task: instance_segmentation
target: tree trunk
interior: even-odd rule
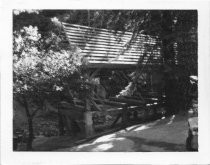
[[[29,151],[32,150],[32,145],[34,137],[33,124],[33,117],[30,113],[27,101],[24,97],[23,103],[25,110],[28,122],[28,129],[29,133],[27,141],[27,148],[25,148]]]
[[[94,132],[93,127],[92,115],[91,110],[90,103],[89,99],[86,99],[86,103],[85,108],[86,110],[84,114],[85,129],[86,138],[87,137],[88,137],[92,136]]]
[[[91,111],[86,111],[84,114],[85,129],[86,138],[87,137],[91,137],[92,136],[94,132],[93,127],[92,115]]]
[[[33,141],[34,137],[33,124],[33,119],[30,117],[28,117],[28,126],[29,134],[27,142],[27,150],[30,151],[33,149],[32,146]]]

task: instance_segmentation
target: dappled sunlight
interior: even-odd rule
[[[79,149],[90,146],[90,145],[94,145],[91,143],[87,144],[83,144],[78,146],[77,149]]]
[[[128,130],[124,129],[117,132],[119,134],[126,133],[127,131]]]
[[[145,151],[143,152],[151,151],[155,152],[172,151],[184,151],[185,143],[186,136],[185,135],[187,127],[185,120],[176,115],[172,115],[174,116],[168,117],[164,120],[160,119],[153,122],[148,123],[144,124],[140,124],[133,126],[128,126],[127,131],[123,130],[107,135],[100,137],[92,141],[87,144],[75,147],[70,151],[76,152],[74,151],[84,152],[88,151],[95,152],[112,152],[119,151],[117,152],[125,151],[123,152],[134,151]],[[171,126],[166,125],[171,122]],[[180,118],[180,120],[176,120]]]
[[[156,125],[160,120],[161,119],[157,120],[154,122],[140,126],[140,127],[134,130],[134,132],[140,131],[151,128],[152,127]]]
[[[169,119],[171,120],[167,123],[168,125],[172,124],[175,118],[175,115],[174,115]]]
[[[134,132],[144,130],[149,128],[151,128],[145,125],[138,127],[137,129],[133,130]]]
[[[126,139],[124,137],[120,137],[118,138],[113,139],[117,141],[122,141]]]
[[[93,144],[102,142],[106,142],[111,140],[117,136],[115,134],[111,134],[109,135],[103,136],[97,139],[93,142]]]
[[[129,131],[137,127],[137,125],[133,125],[135,126],[128,127],[127,126],[126,131]]]
[[[90,148],[92,152],[102,151],[106,151],[113,148],[120,147],[124,147],[124,141],[126,141],[126,138],[122,137],[117,138],[114,136],[111,138],[112,137],[108,135],[109,138],[108,139],[106,135],[106,138],[98,138],[101,139],[97,141],[97,140],[91,143],[77,146],[77,147],[72,148],[71,152],[72,151],[86,151],[86,150],[90,151]]]
[[[105,137],[102,137],[93,142],[92,145],[99,143],[103,143],[113,141],[121,141],[125,139],[124,137],[120,137],[118,138],[114,136],[111,137],[111,135],[109,138]]]
[[[91,143],[85,144],[80,145],[75,148],[76,150],[77,151],[88,148],[88,147],[92,147],[94,149],[91,151],[102,151],[112,148],[113,144],[111,147],[111,143],[107,143],[109,142],[113,142],[112,143],[115,141],[122,141],[126,139],[123,137],[116,138],[116,135],[114,134],[109,135],[103,136],[97,139]]]
[[[112,148],[113,146],[113,144],[111,143],[107,143],[109,144],[103,144],[99,145],[95,148],[92,149],[92,151],[96,152],[101,151],[105,151]]]

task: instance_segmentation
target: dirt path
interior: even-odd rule
[[[187,135],[187,118],[183,116],[177,115],[179,116],[173,116],[169,118],[164,119],[160,119],[156,121],[145,124],[141,124],[129,127],[124,130],[119,131],[111,134],[100,137],[84,144],[73,147],[56,150],[57,151],[85,152],[95,152],[99,151],[106,152],[125,152],[129,151],[138,152],[149,152],[151,151],[162,152],[173,151],[171,152],[180,151],[185,151],[185,142]]]

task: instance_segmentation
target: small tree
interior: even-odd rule
[[[65,78],[71,76],[77,69],[80,64],[79,58],[76,58],[76,53],[69,50],[64,50],[60,48],[59,43],[60,41],[58,36],[53,33],[47,38],[43,39],[41,35],[38,31],[37,27],[30,26],[28,27],[24,27],[19,31],[14,31],[13,36],[13,89],[14,99],[16,100],[24,107],[27,118],[28,124],[28,133],[29,131],[27,146],[27,150],[31,150],[34,136],[33,129],[33,120],[38,111],[42,109],[44,102],[48,97],[52,93],[59,90],[63,91],[65,87],[64,84]],[[48,43],[47,50],[46,47],[46,43]]]

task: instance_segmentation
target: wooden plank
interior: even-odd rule
[[[94,33],[96,34],[86,31],[87,32],[82,31],[78,31],[73,29],[69,30],[66,30],[66,33],[71,36],[76,36],[85,37],[89,38],[96,37],[103,39],[116,40],[116,41],[119,40],[126,40],[126,41],[131,39],[131,36],[127,37],[119,36],[112,35],[111,33],[106,35],[104,35],[100,33]],[[141,39],[143,39],[142,37]]]
[[[151,62],[154,63],[160,63],[161,61],[161,59],[152,59],[152,61],[149,59],[139,59],[141,60],[137,59],[127,59],[119,58],[121,59],[111,58],[105,58],[97,57],[99,58],[95,57],[91,57],[89,58],[85,57],[86,60],[84,61],[87,62],[91,63],[92,61],[96,61],[94,62],[98,61],[99,63],[103,61],[107,63],[108,62],[127,62],[132,61],[136,63],[138,62],[139,63]]]
[[[75,24],[71,24],[63,22],[61,23],[65,26],[64,27],[68,29],[69,27],[69,29],[74,28],[76,31],[76,29],[79,30],[87,30],[99,32],[106,34],[110,34],[111,33],[117,35],[121,35],[130,36],[134,34],[132,32],[128,32],[118,31],[107,29],[99,28],[84,26]],[[155,36],[140,34],[141,36],[146,37],[150,37],[158,39],[158,38],[159,37]]]
[[[112,45],[108,44],[110,45],[104,44],[99,44],[101,43],[95,44],[88,43],[82,44],[78,43],[77,45],[81,47],[85,47],[86,49],[91,48],[102,48],[106,50],[110,50],[108,49],[115,50],[122,49],[134,51],[144,50],[145,48],[145,46],[143,44],[136,47],[135,47],[132,45],[128,46],[130,47],[122,46],[118,46]],[[160,48],[157,48],[157,50],[160,50]]]
[[[102,51],[94,50],[96,51],[91,51],[83,50],[81,53],[81,55],[86,56],[108,56],[106,57],[110,56],[110,58],[112,54],[113,57],[118,57],[120,56],[125,57],[123,56],[128,57],[132,57],[130,58],[134,57],[139,58],[144,56],[145,58],[150,56],[150,52],[147,53],[147,56],[140,52],[138,54],[130,53],[118,53],[110,52]],[[152,57],[156,58],[160,58],[162,57],[158,56],[160,54],[157,54],[153,53]]]
[[[86,57],[90,56],[88,57],[95,56],[101,56],[110,57],[108,56],[113,57],[124,57],[125,54],[125,57],[130,57],[134,56],[132,57],[136,58],[134,57],[139,58],[143,56],[143,53],[135,54],[124,53],[126,54],[118,53],[109,52],[101,51],[85,51],[85,50],[80,53],[82,56],[88,56]]]
[[[102,53],[102,55],[98,54],[91,54],[93,55],[89,55],[85,56],[85,58],[90,59],[97,59],[112,60],[135,60],[140,61],[144,60],[142,61],[147,61],[149,59],[156,60],[160,60],[160,58],[158,57],[147,57],[149,56],[142,57],[144,56],[137,57],[133,56],[135,57],[131,56],[130,57],[128,56],[112,56],[108,54],[108,57],[107,55],[103,55]]]
[[[95,61],[89,60],[89,63],[95,64],[93,63],[101,65],[99,64],[119,64],[128,65],[126,64],[133,65],[131,64],[136,65],[137,65],[137,62],[123,62],[109,61],[111,62],[105,61]]]
[[[156,44],[150,43],[143,43],[135,44],[131,43],[127,44],[127,47],[124,42],[124,44],[120,43],[121,44],[117,43],[113,44],[114,43],[106,42],[102,42],[98,40],[96,41],[90,41],[89,39],[89,41],[79,38],[76,39],[72,38],[69,37],[69,40],[71,44],[77,45],[83,47],[85,47],[85,45],[89,44],[90,46],[103,47],[103,46],[116,48],[120,49],[129,47],[128,48],[140,49],[139,50],[143,48],[146,48],[145,44],[149,44],[151,46],[156,46]],[[155,47],[155,49],[160,50],[160,47]]]
[[[138,62],[138,59],[122,59],[108,58],[102,58],[100,57],[96,58],[98,57],[94,57],[92,58],[88,58],[88,61],[102,61],[111,62],[109,61],[115,62],[113,61],[119,62],[117,61],[122,62]]]
[[[115,49],[114,51],[110,49],[96,48],[94,48],[94,47],[90,49],[86,48],[82,49],[82,53],[83,52],[87,53],[85,52],[100,53],[110,53],[118,55],[120,54],[124,55],[123,54],[131,55],[140,56],[140,54],[142,54],[146,53],[146,54],[150,53],[150,51],[146,52],[144,50],[142,51],[143,50],[135,51],[126,50],[120,49],[122,50],[118,49],[119,50]],[[159,52],[155,50],[151,52],[155,55],[160,54],[160,52]]]
[[[129,41],[138,42],[145,42],[154,43],[158,42],[156,40],[151,38],[149,39],[147,39],[144,37],[137,36],[136,38],[130,38],[133,36],[127,37],[122,37],[124,36],[118,37],[116,37],[110,34],[105,36],[103,36],[99,34],[89,34],[84,32],[78,31],[70,31],[66,30],[66,34],[73,37],[88,38],[92,38],[103,39],[105,40],[119,42],[119,41],[126,42],[131,42]]]
[[[119,115],[118,113],[118,115],[114,121],[111,125],[110,127],[113,128],[115,125],[119,120],[122,116],[121,112]]]
[[[150,56],[150,55],[156,57],[160,56],[159,52],[142,52],[141,51],[137,53],[123,52],[125,53],[121,52],[112,52],[106,51],[94,50],[90,51],[92,50],[83,50],[79,53],[83,54],[87,54],[85,55],[91,54],[89,55],[93,54],[97,54],[101,55],[99,54],[108,55],[123,56],[123,55],[132,56],[140,56],[138,57],[143,56]],[[152,53],[152,55],[150,54]]]
[[[156,44],[143,42],[139,43],[130,43],[122,42],[104,41],[93,38],[91,39],[75,38],[73,38],[69,37],[70,44],[71,43],[76,45],[80,45],[81,47],[85,47],[86,44],[92,44],[92,46],[95,46],[95,44],[103,46],[103,45],[111,47],[111,48],[126,49],[127,49],[127,46],[129,50],[129,46],[133,48],[139,50],[137,49],[141,50],[142,48],[147,49],[152,49],[152,46],[154,47],[153,49],[156,50],[154,49],[161,50],[159,49],[161,48],[157,49],[157,48]],[[149,47],[145,46],[147,45],[151,46]]]
[[[101,46],[100,47],[95,45],[86,46],[88,45],[84,46],[83,50],[91,50],[89,51],[94,50],[105,51],[118,53],[123,51],[123,52],[138,53],[141,51],[142,52],[146,51],[144,50],[146,49],[142,47],[138,49],[134,48],[128,48],[128,49],[125,47],[119,47],[111,46],[107,47],[103,46],[105,47]]]
[[[86,33],[84,32],[71,30],[71,31],[66,30],[66,34],[70,35],[68,36],[73,36],[85,38],[92,38],[96,37],[100,39],[103,39],[117,41],[125,41],[125,42],[129,41],[140,42],[138,41],[145,42],[143,41],[152,42],[158,42],[154,39],[146,40],[145,37],[141,37],[139,36],[135,38],[131,38],[131,36],[127,37],[120,36],[116,36],[111,34],[106,35],[96,34],[91,34],[86,32]]]
[[[133,44],[128,46],[128,47],[123,45],[117,46],[119,45],[107,44],[109,45],[105,44],[97,43],[97,45],[94,43],[88,43],[88,42],[83,44],[77,43],[79,44],[75,43],[76,44],[79,46],[84,47],[87,49],[89,48],[90,49],[95,48],[108,50],[112,49],[114,51],[119,50],[117,51],[122,50],[127,50],[134,51],[134,52],[143,50],[147,49],[147,46],[143,45],[145,44],[140,44],[136,46]],[[160,51],[160,47],[154,47],[154,51]]]
[[[149,57],[141,58],[143,59],[139,58],[125,58],[121,56],[116,57],[98,56],[93,55],[91,56],[85,56],[86,60],[91,61],[108,61],[106,62],[111,61],[134,61],[139,62],[137,61],[142,62],[144,61],[145,62],[149,60]],[[162,59],[156,58],[150,58],[154,61],[159,61]]]
[[[122,103],[108,100],[103,100],[104,104],[106,104],[112,106],[119,107],[123,107],[127,105],[126,103]],[[96,103],[100,103],[101,102],[97,99],[94,99]]]
[[[117,64],[130,65],[137,65],[138,63],[139,62],[125,61],[91,61],[87,64],[104,64],[105,65],[114,64],[119,65]],[[146,64],[145,62],[144,64]]]
[[[80,37],[84,36],[89,37],[91,38],[96,36],[99,37],[108,39],[121,40],[131,40],[131,39],[135,41],[139,41],[142,40],[150,42],[154,41],[155,42],[159,42],[159,39],[154,37],[148,36],[142,36],[142,34],[134,35],[136,36],[128,35],[130,36],[122,35],[118,35],[111,33],[104,34],[99,31],[98,33],[90,32],[92,31],[78,30],[73,28],[69,29],[65,28],[65,32],[69,34],[69,35],[76,36],[80,36]]]
[[[99,61],[93,60],[89,60],[88,63],[91,64],[114,64],[118,65],[116,64],[129,65],[127,64],[133,65],[137,65],[138,64],[137,60],[136,62],[132,61],[115,61],[117,60],[113,61],[115,60],[105,61],[99,60],[101,61],[97,60]],[[150,64],[156,64],[157,62],[157,64],[161,62],[158,61],[154,61]],[[148,65],[147,61],[142,61],[141,64],[142,65],[147,63]]]
[[[106,62],[113,61],[131,61],[142,62],[146,62],[150,60],[153,60],[150,62],[157,62],[159,61],[160,63],[161,59],[159,58],[148,58],[150,57],[142,58],[125,58],[121,56],[117,57],[111,57],[103,56],[105,57],[101,56],[97,56],[93,55],[91,56],[84,56],[84,60],[85,58],[87,62],[90,61],[108,61]]]
[[[105,63],[99,63],[101,62],[97,63],[98,62],[94,63],[89,63],[89,64],[85,66],[85,68],[92,69],[100,68],[107,69],[132,69],[136,68],[136,64],[119,64]]]
[[[85,47],[86,44],[89,44],[93,46],[100,47],[106,46],[107,47],[111,47],[113,49],[122,49],[127,48],[127,47],[121,44],[117,44],[119,43],[113,45],[113,43],[106,42],[96,41],[87,41],[83,39],[79,38],[81,39],[75,39],[69,38],[70,43],[73,45],[79,46],[82,47],[80,48]],[[129,47],[131,47],[138,50],[139,48],[139,50],[143,49],[147,49],[148,48],[144,45],[149,43],[141,43],[138,45],[130,43],[128,46]],[[155,49],[160,50],[160,47],[156,47],[156,44],[148,44],[151,46],[155,46],[154,49],[155,51]]]
[[[101,28],[97,28],[85,26],[75,24],[71,24],[63,22],[62,23],[66,28],[69,27],[74,27],[80,29],[84,29],[93,30],[94,29],[96,31],[105,32],[112,33],[121,34],[132,35],[132,32],[127,32],[117,31],[117,32],[114,30],[110,30]]]
[[[145,99],[143,97],[131,96],[123,96],[124,98],[136,100],[143,100],[141,101],[145,102]]]
[[[84,53],[90,53],[88,52],[95,53],[106,53],[118,55],[123,54],[127,55],[125,54],[130,55],[135,55],[139,56],[140,54],[144,54],[144,51],[135,52],[121,51],[114,51],[116,52],[109,50],[105,51],[107,50],[95,49],[89,49],[89,50],[84,48],[82,51]]]
[[[64,31],[71,32],[82,34],[95,35],[103,36],[104,37],[111,36],[115,38],[119,38],[122,37],[127,38],[131,38],[132,36],[133,35],[118,34],[110,32],[96,31],[95,32],[92,28],[92,30],[80,29],[72,27],[69,27],[71,28],[65,26],[64,29],[66,30]],[[141,36],[139,37],[145,38],[145,36]]]
[[[88,58],[86,59],[90,62],[91,61],[97,61],[102,62],[100,61],[108,62],[112,62],[110,61],[115,62],[137,62],[140,60],[136,59],[122,59],[108,58],[110,59],[104,58],[96,58],[92,57],[94,58]],[[148,61],[146,60],[142,61],[144,62]]]
[[[107,31],[106,32],[101,29],[95,30],[97,29],[91,28],[92,29],[80,28],[72,27],[68,26],[64,26],[64,29],[67,31],[81,32],[82,34],[82,32],[91,34],[95,34],[95,35],[97,34],[106,36],[108,35],[112,35],[116,37],[131,37],[133,34],[134,33],[126,34],[126,32],[122,32],[118,31],[113,32],[109,30]],[[142,34],[139,34],[143,37],[148,37]]]
[[[143,58],[143,56],[139,56],[138,54],[138,56],[132,55],[114,55],[110,53],[111,54],[87,54],[83,53],[82,52],[83,56],[88,57],[94,57],[109,58],[121,58],[136,59]],[[150,57],[146,56],[145,55],[145,59]]]
[[[127,106],[125,106],[122,111],[122,127],[125,128],[126,128],[126,127],[128,123],[128,110]]]
[[[135,105],[140,106],[145,105],[145,102],[141,100],[137,100],[124,98],[119,98],[111,97],[110,100],[112,101],[121,102],[125,103],[129,105]]]
[[[71,42],[74,41],[78,42],[77,41],[88,43],[86,42],[90,43],[88,42],[101,42],[117,45],[119,46],[129,44],[137,46],[141,44],[157,45],[156,44],[155,42],[139,41],[138,42],[132,41],[133,42],[125,41],[118,41],[106,39],[101,39],[97,37],[89,38],[88,37],[74,36],[68,35],[68,34],[67,32],[67,36]]]
[[[116,63],[105,63],[95,62],[93,63],[88,63],[88,65],[85,65],[85,68],[92,69],[100,68],[107,69],[117,69],[115,70],[122,69],[129,69],[131,70],[136,68],[137,67],[137,63],[133,64]],[[141,63],[142,66],[147,65],[149,67],[156,68],[161,66],[162,64],[161,62],[158,62],[154,63],[146,63],[148,64],[144,63]]]

